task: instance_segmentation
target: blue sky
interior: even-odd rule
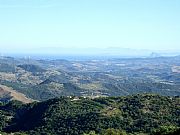
[[[0,0],[0,49],[2,50],[15,51],[35,48],[64,47],[70,48],[74,47],[79,48],[87,48],[92,47],[101,48],[116,47],[142,49],[165,49],[163,50],[171,49],[180,50],[180,0]]]

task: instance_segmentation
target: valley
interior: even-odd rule
[[[143,93],[151,93],[169,96],[180,96],[180,75],[179,71],[180,61],[180,56],[174,57],[168,57],[146,58],[127,58],[115,59],[93,60],[73,60],[55,59],[51,60],[45,59],[28,59],[8,57],[4,57],[0,59],[0,84],[9,87],[18,92],[24,94],[28,98],[35,100],[41,101],[61,96],[75,96],[90,97],[92,98],[97,97],[120,96],[130,95],[134,94]]]

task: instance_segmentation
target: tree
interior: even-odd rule
[[[180,128],[179,127],[171,126],[163,126],[153,132],[152,134],[155,135],[179,135],[180,131]]]
[[[101,135],[125,135],[127,134],[123,131],[121,131],[117,129],[114,129],[110,128],[112,129],[108,128],[110,129],[105,130],[103,134]]]
[[[94,132],[96,131],[90,131],[90,132],[86,134],[85,132],[83,135],[99,135]]]

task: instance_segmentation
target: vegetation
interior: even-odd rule
[[[68,96],[72,95],[77,96],[93,97],[104,96],[123,96],[140,93],[154,93],[167,96],[180,96],[180,82],[179,73],[180,57],[170,57],[162,58],[164,57],[154,58],[144,58],[124,59],[120,59],[88,60],[80,61],[69,60],[71,61],[63,60],[46,60],[24,59],[14,58],[8,57],[4,57],[0,59],[0,84],[10,87],[19,92],[24,94],[27,97],[35,100],[44,101],[53,98],[61,96]],[[10,98],[6,98],[7,102]],[[2,94],[0,92],[0,97]]]
[[[35,102],[28,104],[23,104],[17,101],[11,101],[12,97],[9,93],[5,92],[1,89],[0,95],[2,103],[0,103],[0,128],[1,134],[5,135],[11,133],[15,134],[51,135],[100,135],[150,135],[175,135],[179,133],[180,121],[180,80],[179,76],[180,70],[180,57],[168,57],[133,59],[90,60],[79,61],[53,60],[44,60],[22,59],[7,57],[0,58],[0,84],[3,86],[12,87],[15,92],[23,93],[27,97],[41,102]],[[133,94],[142,93],[139,95],[133,95]]]
[[[153,132],[152,134],[155,135],[179,135],[180,131],[180,128],[173,126],[163,126]]]
[[[179,115],[180,109],[179,105],[180,101],[180,97],[168,97],[156,95],[148,94],[144,94],[142,95],[137,95],[122,97],[112,97],[91,99],[87,98],[77,97],[63,97],[52,99],[42,102],[36,102],[29,104],[21,104],[20,102],[16,102],[12,101],[5,104],[1,104],[0,108],[1,114],[0,113],[1,119],[0,118],[1,123],[5,123],[1,127],[2,131],[7,133],[14,132],[23,132],[27,134],[50,134],[57,135],[61,134],[68,135],[72,134],[73,135],[111,135],[146,134],[151,134],[155,135],[160,133],[163,135],[168,135],[178,133],[180,125],[180,117]],[[8,120],[7,119],[10,115],[12,118]]]
[[[14,65],[7,64],[3,63],[4,64],[0,64],[0,72],[6,72],[6,73],[10,72],[14,72],[15,70]]]
[[[24,65],[19,65],[17,66],[25,70],[25,71],[34,72],[32,73],[37,72],[42,72],[46,71],[42,68],[36,65],[28,64],[22,64]]]

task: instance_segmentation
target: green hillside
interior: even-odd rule
[[[128,134],[143,133],[150,134],[154,134],[160,132],[177,132],[180,125],[180,97],[170,97],[155,95],[145,94],[147,95],[137,95],[122,97],[113,97],[90,99],[86,98],[68,97],[63,97],[52,99],[42,102],[33,103],[24,105],[17,102],[10,102],[6,104],[2,104],[0,108],[0,115],[1,127],[2,131],[7,132],[23,132],[29,134],[40,134],[67,135],[94,134],[102,134],[114,132]]]

